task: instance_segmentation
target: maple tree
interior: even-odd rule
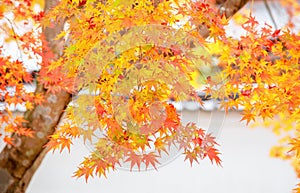
[[[276,30],[266,23],[261,29],[253,14],[245,16],[242,25],[247,34],[238,40],[228,36],[224,28],[228,23],[228,19],[248,2],[244,0],[216,1],[222,5],[218,8],[215,1],[163,1],[155,0],[129,1],[111,0],[25,1],[3,0],[0,9],[0,16],[4,23],[0,28],[6,43],[15,42],[23,57],[17,58],[5,55],[5,45],[1,46],[0,71],[0,87],[2,100],[9,105],[24,104],[27,110],[24,115],[15,116],[7,106],[0,114],[3,130],[0,134],[1,140],[8,144],[1,153],[0,173],[13,181],[7,189],[12,192],[24,192],[34,172],[48,150],[70,151],[73,139],[81,137],[93,147],[91,155],[85,158],[73,176],[77,177],[106,176],[107,172],[129,162],[130,170],[159,166],[161,156],[169,153],[169,149],[173,144],[179,148],[191,164],[207,157],[214,163],[221,165],[217,144],[213,136],[193,123],[182,125],[180,118],[173,105],[167,102],[171,98],[176,101],[185,100],[194,100],[202,103],[191,83],[194,79],[193,74],[205,66],[210,66],[211,56],[218,59],[217,65],[222,71],[204,77],[201,81],[207,85],[205,91],[211,97],[221,99],[221,107],[227,110],[243,106],[242,119],[249,123],[260,117],[265,120],[265,124],[274,128],[274,132],[287,134],[281,141],[281,145],[272,149],[272,155],[291,160],[298,174],[300,173],[299,164],[299,95],[299,35],[290,31],[293,27],[293,16],[299,13],[299,5],[293,0],[281,2],[288,11],[290,21],[286,29]],[[36,78],[26,71],[23,56],[36,60],[40,68]],[[35,92],[26,92],[23,83],[34,83],[38,84]],[[45,5],[45,11],[33,11],[36,4]],[[27,30],[17,31],[19,25]]]

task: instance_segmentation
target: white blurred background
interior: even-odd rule
[[[96,177],[85,182],[84,178],[76,179],[71,177],[79,164],[83,160],[83,156],[87,156],[89,151],[81,141],[76,142],[72,148],[70,155],[66,150],[62,154],[56,153],[49,153],[35,175],[28,189],[27,193],[80,193],[84,192],[93,193],[117,193],[121,192],[140,193],[203,193],[288,193],[295,187],[297,180],[295,173],[289,163],[278,159],[270,158],[269,153],[270,148],[276,144],[276,137],[271,131],[264,128],[259,128],[251,129],[240,123],[240,115],[236,112],[230,112],[226,117],[222,127],[219,132],[218,142],[220,145],[222,163],[223,167],[219,167],[213,164],[207,159],[191,167],[188,161],[184,162],[184,156],[180,156],[172,162],[156,170],[139,172],[132,172],[121,170],[110,172],[106,179]],[[182,115],[184,122],[189,121],[210,123],[211,112],[196,112],[184,111]]]

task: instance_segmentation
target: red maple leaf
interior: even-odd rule
[[[142,155],[139,155],[133,152],[132,151],[129,155],[129,157],[124,161],[127,162],[131,162],[131,166],[130,170],[131,172],[133,168],[136,164],[138,166],[138,170],[140,171],[140,167],[142,160]]]
[[[100,175],[98,176],[104,175],[102,176],[106,177],[106,172],[108,168],[108,163],[105,161],[101,159],[95,161],[96,169],[96,174]]]
[[[191,166],[192,166],[193,161],[197,161],[195,162],[199,163],[197,159],[197,154],[195,152],[191,151],[187,151],[184,153],[186,156],[184,161],[188,159],[189,159]]]
[[[5,143],[9,144],[14,146],[14,141],[13,143],[14,139],[13,138],[6,136],[5,135],[4,139],[3,139]]]
[[[253,27],[257,24],[259,24],[255,19],[255,17],[252,17],[251,13],[248,19],[244,24],[248,24],[252,27]]]
[[[146,154],[143,155],[142,162],[144,162],[146,165],[146,171],[150,163],[155,169],[157,169],[156,165],[157,163],[160,164],[158,160],[157,161],[157,157],[160,157],[154,154],[156,153],[153,152]]]
[[[243,117],[242,117],[241,121],[245,120],[248,122],[246,124],[248,125],[250,121],[253,121],[251,120],[255,121],[255,114],[254,114],[250,112],[246,112],[246,111],[242,113]]]
[[[213,163],[214,160],[216,164],[220,166],[222,166],[221,164],[221,160],[218,155],[220,154],[217,149],[216,149],[212,147],[211,147],[207,149],[206,154],[208,156],[212,163]]]

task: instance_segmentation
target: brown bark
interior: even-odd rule
[[[16,146],[11,146],[7,145],[1,153],[0,156],[0,193],[24,193],[33,175],[39,166],[45,155],[44,145],[48,142],[48,136],[54,133],[55,129],[61,118],[64,110],[71,99],[71,95],[63,91],[55,94],[46,93],[41,85],[39,85],[37,91],[40,92],[45,92],[46,101],[42,106],[37,106],[31,111],[25,112],[25,117],[28,121],[28,127],[31,127],[35,132],[35,136],[31,138],[14,136],[16,142]],[[47,28],[44,30],[46,37],[51,49],[56,54],[57,58],[62,51],[61,42],[57,41],[53,41],[53,39],[63,28],[63,22],[54,28]],[[220,11],[225,11],[227,17],[230,17],[246,4],[247,0],[227,0],[221,7]],[[207,37],[209,35],[209,31],[206,26],[201,26],[199,29],[203,37]],[[55,6],[58,0],[46,0],[46,5],[45,9],[48,10],[50,7]],[[156,5],[160,0],[154,0]]]
[[[223,13],[225,13],[225,16],[228,18],[232,16],[242,8],[249,0],[227,0],[220,8],[220,12]]]
[[[0,193],[24,193],[33,175],[39,166],[45,155],[44,145],[48,142],[48,136],[54,133],[56,125],[58,124],[62,116],[64,110],[68,104],[71,98],[70,94],[64,91],[54,94],[46,92],[41,85],[38,85],[37,92],[44,92],[46,101],[43,105],[37,106],[31,111],[26,112],[24,116],[28,122],[27,127],[31,128],[36,132],[33,138],[14,136],[15,140],[15,146],[7,145],[1,153],[0,156]],[[58,41],[53,41],[53,39],[63,28],[63,22],[54,28],[46,28],[44,31],[46,38],[49,43],[50,47],[56,56],[58,58],[62,48],[57,46],[62,44]],[[45,11],[57,4],[57,0],[46,0]]]
[[[230,18],[232,16],[242,8],[249,0],[219,0],[218,3],[224,3],[220,6],[219,10],[220,14],[226,13],[225,14],[226,18]],[[201,35],[202,37],[206,38],[209,36],[210,32],[206,24],[204,24],[199,26],[198,27],[198,31]]]

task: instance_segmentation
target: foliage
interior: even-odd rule
[[[200,102],[191,86],[189,86],[190,74],[194,71],[201,60],[205,60],[205,55],[196,54],[194,49],[190,49],[191,45],[190,41],[199,42],[204,42],[203,38],[194,30],[195,26],[212,19],[213,15],[207,4],[200,3],[196,4],[189,2],[181,5],[169,2],[162,2],[156,6],[150,1],[130,1],[126,2],[108,1],[104,4],[91,1],[84,3],[77,3],[72,1],[72,3],[62,2],[51,11],[46,17],[54,18],[58,21],[66,19],[69,24],[68,35],[71,43],[65,50],[62,59],[66,77],[75,77],[74,86],[75,90],[88,90],[89,94],[79,95],[75,100],[77,105],[71,106],[67,109],[67,118],[75,125],[79,126],[83,137],[95,145],[95,151],[83,161],[75,176],[85,176],[86,179],[93,174],[105,176],[107,171],[129,162],[131,170],[136,169],[140,170],[142,164],[146,169],[151,165],[156,168],[163,153],[168,153],[167,149],[176,144],[182,149],[187,158],[191,162],[208,157],[220,165],[220,161],[213,137],[205,134],[201,128],[197,128],[195,124],[181,125],[181,121],[173,105],[167,103],[168,98],[182,100],[190,97]],[[180,32],[174,35],[175,30],[170,27],[180,19],[185,17],[197,15],[190,23],[186,23]],[[103,134],[95,143],[93,140],[100,129]],[[222,17],[213,19],[212,25],[217,22]],[[57,37],[63,37],[67,32],[63,32]],[[168,78],[172,74],[179,78]],[[185,37],[184,32],[188,32],[190,36]],[[61,63],[56,63],[57,67],[61,67]],[[216,35],[216,39],[223,38]],[[179,14],[174,14],[175,10]],[[83,126],[88,125],[87,129]],[[157,27],[159,30],[156,34]]]
[[[242,27],[247,34],[237,40],[227,36],[224,27],[228,22],[224,15],[220,15],[216,9],[208,4],[198,1],[162,1],[158,3],[151,0],[133,1],[116,1],[76,0],[62,1],[48,13],[32,11],[32,1],[19,2],[4,0],[4,6],[0,6],[0,16],[4,22],[1,28],[7,42],[16,42],[23,55],[36,59],[41,68],[37,81],[49,92],[58,92],[64,90],[78,95],[66,111],[67,121],[59,126],[47,145],[52,150],[70,148],[73,139],[82,136],[87,143],[92,143],[94,148],[90,156],[85,159],[75,173],[76,177],[84,176],[86,180],[93,175],[106,176],[108,171],[128,162],[131,168],[140,170],[141,166],[156,168],[159,164],[159,158],[164,154],[169,154],[168,149],[175,144],[182,150],[186,160],[191,164],[206,157],[221,166],[217,144],[212,136],[192,123],[183,126],[173,105],[167,102],[170,97],[176,100],[192,99],[201,103],[190,83],[193,79],[192,74],[198,69],[206,65],[210,59],[209,54],[218,59],[218,63],[221,73],[212,78],[203,79],[207,85],[206,92],[216,98],[223,99],[221,105],[226,111],[243,106],[242,118],[247,124],[262,118],[265,124],[273,128],[274,133],[283,135],[279,145],[271,149],[271,155],[291,161],[298,175],[300,174],[299,155],[300,150],[299,129],[300,99],[298,93],[300,89],[299,48],[300,41],[299,34],[292,32],[293,16],[299,12],[299,5],[294,1],[281,1],[288,10],[290,19],[286,29],[274,29],[268,24],[260,25],[252,14],[242,19]],[[0,62],[0,95],[7,104],[25,103],[28,111],[43,103],[43,95],[37,92],[29,93],[24,90],[23,82],[33,83],[33,78],[24,68],[23,60],[10,58],[3,53],[6,47],[2,47]],[[13,145],[11,134],[34,136],[30,128],[23,128],[24,119],[20,117],[14,117],[7,107],[5,112],[1,112],[1,122],[4,126],[4,132],[0,134],[6,143]],[[68,28],[57,35],[57,40],[64,39],[65,46],[61,57],[55,60],[40,29],[40,24],[45,27],[53,27],[60,22],[68,22]],[[209,41],[205,40],[198,32],[202,25],[209,29]],[[17,33],[15,26],[33,25],[27,32]],[[12,13],[13,19],[7,19],[8,11]],[[205,47],[200,54],[199,47]],[[13,95],[7,88],[13,88]],[[86,90],[88,94],[79,94]],[[206,48],[210,53],[203,52]],[[218,93],[213,89],[218,87]],[[174,28],[179,25],[179,29]]]
[[[7,104],[5,111],[0,111],[1,124],[4,132],[0,133],[6,143],[13,145],[13,138],[9,135],[12,133],[33,137],[33,132],[30,128],[26,128],[23,126],[26,121],[20,116],[14,116],[8,106],[14,106],[18,104],[23,104],[29,110],[33,109],[35,105],[41,105],[44,99],[42,94],[29,92],[25,91],[24,83],[28,84],[33,83],[34,79],[31,73],[25,70],[25,66],[23,62],[25,58],[40,61],[39,57],[44,56],[42,45],[42,34],[36,32],[36,26],[33,26],[35,22],[39,22],[43,13],[37,13],[31,10],[33,7],[33,3],[38,3],[36,2],[26,1],[18,2],[6,0],[0,7],[1,28],[0,29],[3,40],[3,43],[0,48],[0,77],[1,75],[0,84],[0,101]],[[12,56],[6,52],[10,47],[16,45],[19,49],[19,53]],[[43,66],[45,62],[40,62],[40,65]]]

